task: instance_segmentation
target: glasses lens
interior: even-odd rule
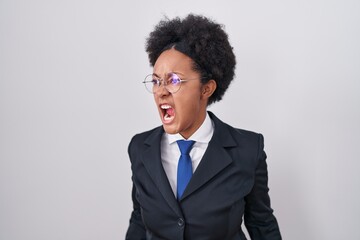
[[[171,73],[170,72],[169,77],[167,81],[166,88],[167,88],[169,92],[173,93],[177,92],[180,88],[181,81],[180,77],[176,74],[175,73]]]
[[[147,90],[151,93],[155,92],[158,86],[158,82],[159,80],[153,75],[151,74],[147,76],[146,77],[144,81],[144,84]]]

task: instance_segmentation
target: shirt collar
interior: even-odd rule
[[[214,131],[214,125],[208,113],[207,113],[204,121],[202,124],[193,134],[188,140],[192,140],[196,142],[205,143],[207,144],[210,141]],[[179,133],[175,134],[172,134],[164,133],[165,134],[164,136],[169,145],[179,140],[184,140],[184,139]]]

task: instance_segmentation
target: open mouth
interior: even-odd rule
[[[164,104],[160,105],[160,107],[162,111],[162,118],[164,119],[162,119],[164,123],[169,123],[174,119],[175,115],[175,111],[173,107],[168,104]]]

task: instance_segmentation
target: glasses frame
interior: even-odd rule
[[[148,83],[152,83],[154,81],[152,80],[145,80],[150,76],[156,76],[154,73],[146,75],[146,76],[143,82],[142,82],[144,85],[146,89],[149,93],[153,94],[157,92],[161,85],[163,85],[167,91],[173,94],[177,93],[181,88],[183,82],[191,81],[193,80],[202,79],[201,77],[190,79],[183,79],[179,77],[178,73],[174,72],[172,72],[168,74],[175,74],[179,79],[179,88],[175,91],[171,91],[167,88],[168,84],[163,78],[155,77],[159,79],[157,79],[157,84],[156,82],[157,87],[158,87],[156,91],[149,91],[151,90],[146,87],[147,82]]]

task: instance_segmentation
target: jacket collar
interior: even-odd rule
[[[209,143],[208,147],[199,165],[193,175],[189,183],[182,196],[181,200],[189,196],[198,189],[213,178],[228,166],[232,163],[232,159],[227,150],[227,148],[234,147],[237,145],[233,138],[228,125],[224,123],[220,120],[210,111],[209,114],[214,123],[214,133],[212,138]]]

